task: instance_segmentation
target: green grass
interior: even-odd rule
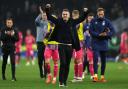
[[[58,81],[56,85],[48,84],[50,85],[45,84],[45,80],[39,78],[39,74],[38,65],[32,66],[33,65],[26,67],[25,65],[25,61],[21,61],[23,62],[17,67],[16,76],[17,76],[17,80],[16,82],[12,82],[11,79],[11,70],[10,65],[7,65],[6,75],[7,79],[8,80],[4,81],[0,78],[0,89],[59,89],[58,85]],[[106,75],[106,79],[109,81],[106,83],[95,83],[91,82],[90,77],[91,76],[86,76],[85,80],[81,83],[72,83],[68,82],[68,88],[66,89],[128,89],[128,65],[121,63],[114,63],[110,62],[108,63],[107,64]],[[70,72],[68,80],[71,80],[73,77],[73,61],[70,66]],[[0,67],[2,62],[0,60]],[[1,78],[1,74],[0,72],[0,76]],[[37,65],[37,60],[36,63]],[[0,70],[1,72],[1,67]]]

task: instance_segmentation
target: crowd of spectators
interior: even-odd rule
[[[29,28],[31,29],[35,29],[34,21],[39,12],[38,7],[39,5],[43,6],[47,3],[51,3],[54,9],[54,13],[58,15],[59,15],[59,12],[61,12],[63,8],[68,8],[70,10],[77,9],[81,10],[84,7],[88,7],[91,11],[95,13],[97,8],[100,7],[101,7],[105,8],[106,12],[106,16],[111,19],[114,20],[122,16],[128,17],[128,10],[127,12],[128,6],[128,0],[1,0],[0,5],[0,27],[2,27],[2,24],[5,18],[9,17],[13,17],[15,21],[16,25],[21,30],[24,32],[25,32],[25,30]]]

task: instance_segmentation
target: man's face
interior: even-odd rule
[[[68,21],[70,17],[70,13],[67,11],[63,11],[62,13],[62,17],[64,21]]]
[[[42,14],[42,20],[47,20],[47,16],[46,13],[42,13],[41,16]]]
[[[6,26],[10,28],[13,26],[13,21],[11,20],[6,20]]]
[[[104,16],[104,11],[98,11],[97,14],[99,18],[103,18]]]
[[[79,18],[79,14],[76,14],[72,13],[72,18],[74,19],[78,19]]]
[[[95,17],[93,16],[88,16],[87,20],[89,21],[87,22],[91,22],[91,20]]]

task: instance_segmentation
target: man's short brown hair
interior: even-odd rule
[[[75,14],[79,14],[79,10],[73,10],[72,13]]]
[[[90,13],[86,16],[94,16],[94,13]]]
[[[7,18],[6,21],[8,20],[12,20],[13,22],[13,18]]]
[[[63,9],[63,11],[69,12],[69,10],[67,9]]]
[[[106,12],[105,11],[105,9],[103,8],[99,8],[98,7],[97,12],[102,11]]]

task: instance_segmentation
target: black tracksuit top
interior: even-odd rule
[[[8,47],[6,48],[14,47],[15,46],[15,42],[19,40],[18,32],[12,27],[13,28],[9,28],[5,27],[6,28],[2,29],[0,39],[2,41],[3,47]],[[5,33],[8,31],[14,31],[14,35],[12,36]]]
[[[53,31],[49,40],[53,40],[61,43],[68,44],[72,44],[73,48],[77,50],[81,49],[80,48],[80,46],[77,32],[76,27],[76,25],[80,23],[85,20],[86,16],[87,18],[88,11],[83,13],[83,14],[80,18],[75,20],[71,18],[69,18],[69,20],[67,22],[65,21],[61,18],[57,18],[57,19],[50,15],[52,14],[48,13],[50,12],[46,10],[46,13],[49,21],[50,20],[53,24],[54,22],[55,26],[54,31]]]

